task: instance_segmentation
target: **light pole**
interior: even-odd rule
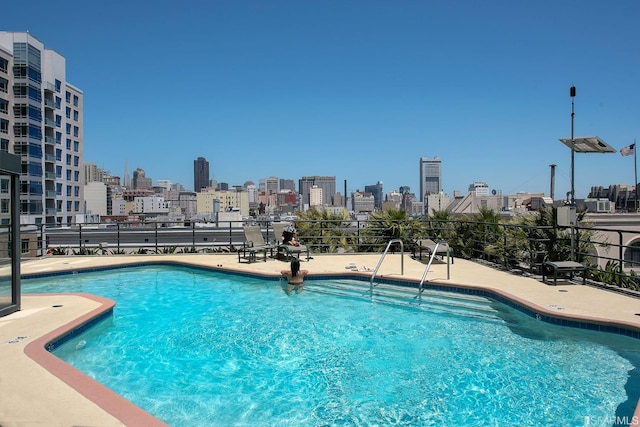
[[[574,99],[576,95],[576,90],[575,86],[570,86],[571,108],[571,194],[570,207],[572,218],[575,214],[576,205],[575,200],[575,152],[574,129],[574,119],[575,115],[574,110]],[[571,240],[571,261],[575,261],[575,231],[573,223],[570,230]]]
[[[571,195],[570,206],[575,206],[575,171],[574,164],[575,160],[574,133],[574,119],[575,115],[574,110],[574,99],[576,95],[576,90],[575,86],[570,86],[571,108]],[[573,259],[573,243],[572,245],[572,261]]]

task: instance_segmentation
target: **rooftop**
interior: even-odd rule
[[[63,294],[37,295],[27,294],[22,296],[22,311],[0,318],[0,382],[11,387],[0,387],[0,422],[3,426],[22,425],[49,425],[53,419],[60,425],[164,425],[159,421],[47,352],[45,344],[108,308],[110,301],[82,294]],[[486,291],[501,299],[507,299],[543,316],[587,321],[592,324],[622,327],[640,333],[639,299],[593,287],[563,281],[554,286],[543,283],[536,277],[528,277],[498,270],[472,261],[456,258],[447,280],[447,265],[443,262],[434,262],[427,276],[428,283]],[[289,266],[285,262],[273,260],[248,264],[238,263],[237,254],[193,254],[114,256],[53,256],[21,262],[22,275],[29,275],[147,263],[177,263],[235,272],[248,272],[278,277],[281,270]],[[339,254],[316,255],[302,266],[313,275],[358,275],[369,277],[380,260],[381,253],[368,254]],[[405,254],[403,261],[405,274],[401,274],[401,254],[389,254],[385,258],[376,277],[419,281],[425,270],[425,264]],[[349,264],[355,264],[357,271],[346,269]]]

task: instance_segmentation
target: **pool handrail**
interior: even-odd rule
[[[421,302],[422,289],[427,275],[434,259],[436,255],[437,251],[439,245],[445,241],[440,241],[438,242],[437,242],[431,254],[429,261],[425,270],[421,278],[418,289],[418,298]],[[447,252],[447,256],[448,258],[448,254]]]
[[[394,243],[400,243],[401,249],[401,275],[405,274],[404,273],[404,246],[402,241],[400,238],[396,238],[389,241],[384,252],[383,253],[377,265],[372,274],[370,281],[370,295],[373,296],[373,282],[376,275],[390,247]]]

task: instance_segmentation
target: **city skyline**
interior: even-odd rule
[[[575,136],[597,135],[618,150],[638,138],[638,69],[634,29],[640,6],[629,0],[608,4],[596,1],[537,2],[532,4],[463,1],[450,4],[395,2],[340,3],[254,2],[235,4],[188,2],[177,8],[171,3],[159,1],[153,9],[116,0],[103,9],[62,1],[54,8],[35,0],[28,15],[14,2],[3,7],[12,31],[28,31],[67,58],[68,80],[84,90],[85,160],[121,176],[124,163],[144,169],[153,179],[169,179],[190,188],[193,159],[202,156],[210,162],[214,180],[236,185],[263,177],[335,176],[338,183],[347,180],[349,192],[382,181],[386,192],[404,185],[419,193],[418,157],[442,158],[442,186],[445,193],[465,192],[469,184],[479,180],[504,193],[550,192],[549,164],[556,164],[555,195],[562,199],[570,187],[570,150],[557,140],[570,135],[570,86],[575,85]],[[617,184],[634,185],[634,159],[617,155],[578,154],[575,161],[576,198],[585,198],[591,186]],[[599,31],[572,30],[572,20]],[[124,102],[125,96],[134,96],[137,102]]]

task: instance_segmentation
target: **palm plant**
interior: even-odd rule
[[[419,221],[414,220],[409,217],[405,211],[395,210],[392,209],[378,213],[371,214],[367,227],[361,231],[361,235],[364,239],[360,243],[366,245],[363,249],[366,251],[374,251],[386,246],[388,242],[394,239],[399,239],[403,241],[412,244],[420,233],[422,227]]]
[[[348,253],[354,250],[354,243],[353,224],[348,211],[344,209],[338,212],[331,211],[327,209],[320,210],[314,207],[308,211],[298,213],[299,220],[295,224],[299,234],[305,245],[313,246],[323,252],[335,253],[340,248]]]

